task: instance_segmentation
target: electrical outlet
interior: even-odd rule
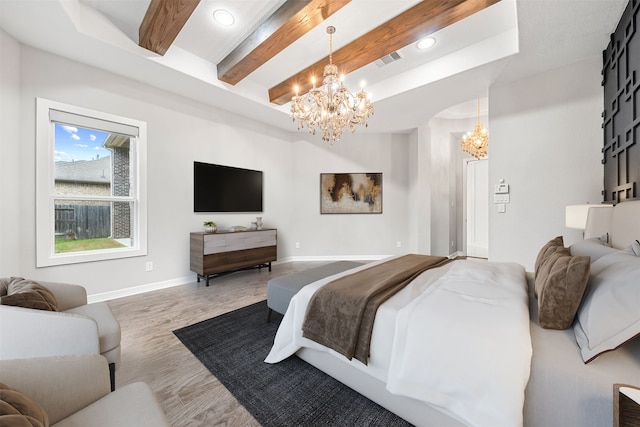
[[[295,242],[295,248],[298,249],[301,247],[300,242]]]
[[[401,241],[397,241],[397,246],[399,249],[402,245],[402,242]]]
[[[145,267],[146,271],[152,271],[153,269],[153,262],[149,261],[148,263],[147,261]]]

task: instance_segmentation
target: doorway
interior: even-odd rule
[[[478,159],[465,159],[466,185],[465,207],[466,221],[466,255],[470,257],[484,258],[488,258],[488,235],[489,199],[488,159],[476,160]]]

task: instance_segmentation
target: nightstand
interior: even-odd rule
[[[614,384],[614,391],[613,400],[614,406],[613,410],[614,414],[614,427],[640,427],[640,388],[623,384]]]

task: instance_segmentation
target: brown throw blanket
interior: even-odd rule
[[[350,360],[354,357],[366,365],[368,360],[372,330],[376,311],[381,304],[402,289],[420,274],[429,269],[444,265],[452,260],[445,257],[409,254],[339,278],[318,289],[309,302],[303,325],[303,336],[332,349],[342,354]]]

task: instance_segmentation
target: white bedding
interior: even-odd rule
[[[470,261],[455,261],[443,267],[426,272],[380,307],[374,325],[369,366],[354,360],[347,363],[386,383],[390,392],[407,396],[426,402],[470,426],[523,426],[524,391],[529,377],[531,355],[527,287],[524,269],[515,263],[481,263]],[[328,352],[347,361],[344,357],[320,345],[302,337],[301,327],[308,302],[315,290],[337,277],[354,272],[348,271],[311,284],[302,289],[292,300],[277,333],[274,344],[265,362],[275,363],[289,357],[301,348],[306,347]]]

